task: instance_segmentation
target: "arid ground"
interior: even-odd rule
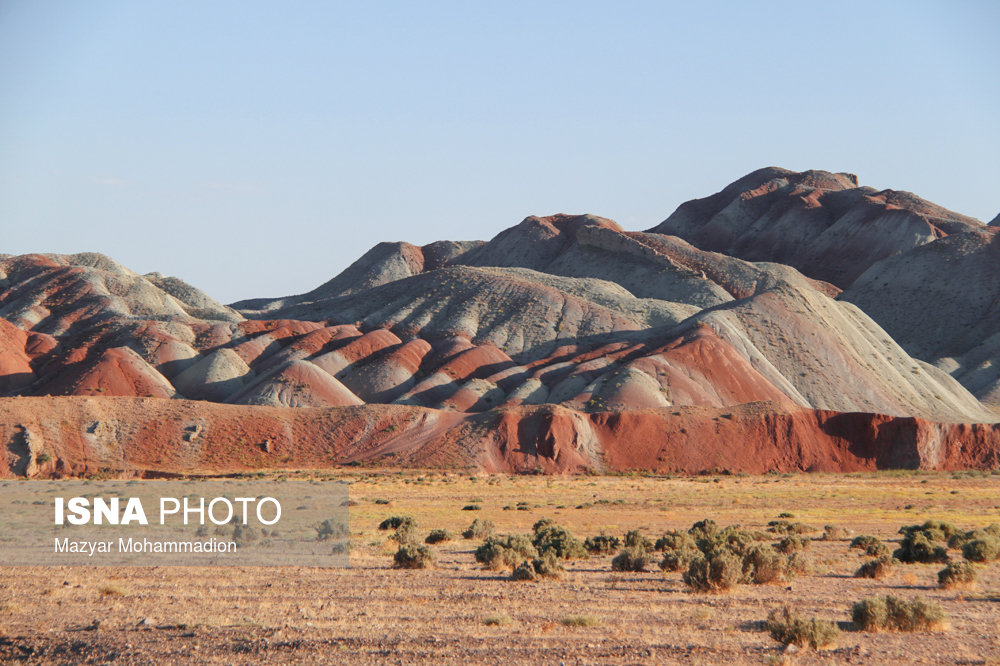
[[[898,527],[934,518],[968,529],[1000,521],[1000,475],[987,473],[905,473],[666,477],[628,476],[561,477],[353,471],[335,476],[351,480],[351,567],[346,569],[21,567],[0,570],[0,661],[31,663],[416,663],[871,663],[1000,664],[1000,564],[982,565],[976,586],[964,592],[937,588],[938,564],[901,564],[889,578],[879,581],[851,577],[864,558],[844,540],[820,540],[825,524],[896,541]],[[784,512],[815,528],[807,553],[809,571],[786,584],[741,586],[724,594],[689,592],[679,573],[663,573],[654,565],[645,573],[612,572],[610,555],[570,561],[562,579],[514,583],[505,572],[483,570],[472,554],[479,542],[457,536],[476,517],[492,520],[500,533],[529,532],[535,520],[552,518],[581,538],[603,532],[620,535],[633,528],[653,537],[704,518],[761,529]],[[851,626],[850,604],[862,598],[885,594],[934,600],[949,614],[946,630],[926,633],[863,633]],[[787,654],[761,627],[769,611],[787,604],[806,616],[838,622],[843,632],[831,648]],[[434,547],[439,561],[434,569],[400,570],[391,568],[395,544],[377,524],[392,515],[413,515],[421,538],[433,528],[447,528],[457,537]]]

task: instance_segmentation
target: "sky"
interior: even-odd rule
[[[908,190],[950,209],[988,221],[1000,211],[1000,2],[616,2],[405,2],[0,0],[0,253],[97,251],[136,271],[176,275],[223,302],[306,292],[337,274],[377,242],[488,239],[531,214],[590,213],[614,219],[627,229],[650,229],[686,200],[710,195],[760,166],[852,172],[870,187]]]

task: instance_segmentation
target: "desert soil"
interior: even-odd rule
[[[819,540],[824,524],[896,541],[898,527],[932,518],[950,521],[965,529],[1000,521],[1000,475],[985,473],[903,473],[683,477],[522,477],[431,472],[348,472],[320,477],[351,480],[351,568],[342,569],[272,568],[188,568],[20,567],[0,569],[0,661],[33,664],[64,663],[554,663],[817,664],[863,663],[1000,664],[1000,564],[985,565],[973,590],[938,590],[935,575],[942,565],[902,565],[885,581],[852,578],[863,559],[847,540]],[[460,538],[437,546],[438,566],[424,571],[391,569],[395,544],[376,525],[387,516],[409,514],[417,519],[421,538],[434,527],[458,533],[477,517],[495,521],[499,532],[528,532],[539,518],[554,518],[581,538],[604,531],[621,536],[632,528],[654,537],[704,518],[761,529],[785,511],[817,529],[807,550],[810,571],[783,585],[743,585],[724,595],[689,592],[676,572],[615,573],[609,556],[569,562],[562,579],[512,583],[504,572],[483,570],[472,557],[478,542]],[[903,634],[858,632],[850,624],[850,604],[867,596],[921,596],[939,603],[950,618],[944,631]],[[807,616],[839,622],[843,632],[832,648],[788,654],[760,626],[770,610],[786,604]],[[582,617],[588,626],[569,626],[563,620]]]

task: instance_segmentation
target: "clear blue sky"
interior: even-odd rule
[[[158,271],[179,276],[223,301],[304,292],[336,274],[379,240],[488,239],[529,214],[590,212],[615,219],[628,229],[648,229],[686,200],[711,194],[747,172],[765,165],[856,172],[864,185],[910,190],[948,208],[989,221],[1000,209],[1000,2],[620,2],[242,2],[0,0],[0,253],[101,251],[139,272]]]

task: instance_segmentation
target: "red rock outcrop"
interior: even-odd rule
[[[918,419],[871,414],[826,412],[757,402],[727,410],[700,408],[641,410],[587,414],[555,406],[506,408],[471,415],[408,406],[376,405],[330,409],[219,405],[179,400],[63,397],[65,398],[0,398],[0,440],[6,442],[6,464],[0,467],[0,476],[81,476],[95,474],[121,477],[228,473],[260,469],[319,469],[345,463],[512,472],[578,473],[591,471],[636,470],[666,473],[800,471],[844,472],[890,468],[915,469],[993,469],[1000,465],[1000,424],[937,424]]]

